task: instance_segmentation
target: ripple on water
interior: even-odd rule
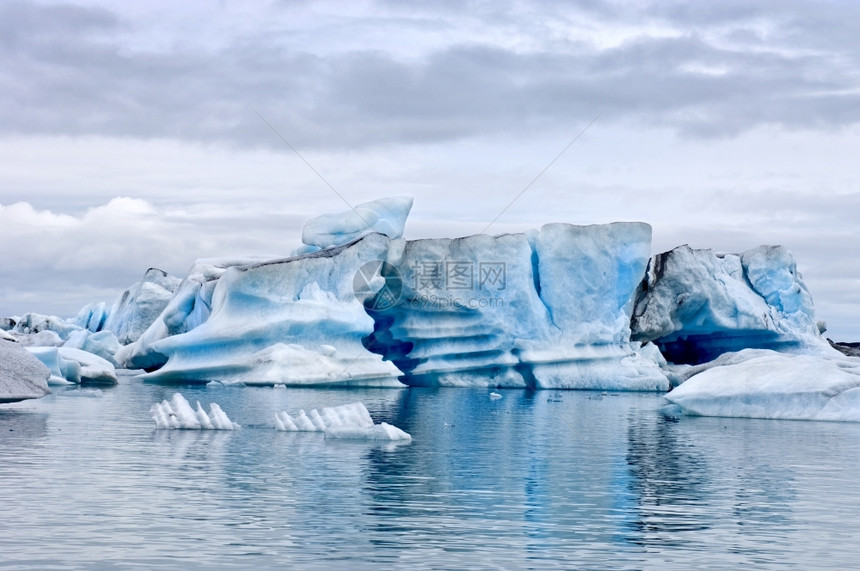
[[[654,395],[565,392],[561,395],[505,390],[500,399],[489,399],[486,392],[463,389],[363,390],[283,390],[213,386],[170,388],[124,379],[120,385],[87,395],[63,391],[41,400],[0,408],[0,499],[6,513],[0,535],[2,562],[23,568],[44,569],[93,566],[192,568],[304,567],[335,568],[619,568],[712,566],[779,567],[786,565],[851,567],[860,554],[858,512],[860,505],[860,426],[851,424],[700,418],[670,419],[658,412],[664,401]],[[411,433],[415,441],[403,446],[326,441],[322,434],[289,434],[273,430],[274,413],[363,401],[377,422],[385,421]],[[151,404],[171,397],[179,389],[189,401],[216,402],[243,428],[235,432],[155,430],[148,413]]]

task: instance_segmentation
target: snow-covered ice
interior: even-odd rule
[[[835,352],[828,354],[789,354],[760,349],[747,349],[725,357],[692,377],[666,395],[666,399],[678,406],[684,413],[694,415],[800,420],[860,421],[860,359],[842,356]]]
[[[320,248],[328,248],[349,243],[369,233],[378,232],[393,239],[402,237],[406,221],[413,204],[413,198],[406,196],[384,198],[356,205],[354,208],[341,213],[321,215],[308,221],[303,228],[302,241],[305,245]]]
[[[275,415],[275,426],[277,430],[288,432],[324,432],[326,438],[389,441],[411,441],[411,436],[400,429],[384,422],[375,424],[363,403],[357,402],[333,407],[325,407],[319,410],[313,409],[308,413],[301,409],[296,416],[291,416],[285,411],[280,412]]]
[[[218,404],[211,403],[208,415],[198,400],[196,411],[180,393],[175,393],[170,401],[165,400],[160,403],[153,404],[150,411],[157,428],[164,429],[226,430],[234,430],[241,427],[237,424],[232,422]]]

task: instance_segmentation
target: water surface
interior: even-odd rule
[[[485,390],[456,389],[352,390],[288,389],[213,386],[163,387],[124,377],[119,386],[99,391],[59,389],[44,399],[0,407],[0,567],[43,569],[90,568],[411,568],[671,568],[851,568],[860,556],[860,424],[706,418],[667,419],[658,412],[664,400],[656,394],[500,390],[501,399],[491,400]],[[376,421],[387,421],[413,434],[411,445],[326,441],[322,435],[279,433],[272,428],[274,412],[330,406],[362,400]],[[156,430],[147,409],[179,390],[190,401],[217,402],[242,429],[234,432]]]

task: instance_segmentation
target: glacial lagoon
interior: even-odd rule
[[[665,401],[657,393],[497,390],[501,398],[491,399],[486,389],[281,389],[214,385],[166,387],[124,377],[118,386],[100,389],[56,388],[50,397],[0,407],[0,503],[4,511],[0,531],[0,569],[132,568],[473,569],[575,568],[640,569],[734,568],[769,569],[850,568],[860,557],[860,424],[695,417],[669,418],[660,413]],[[376,422],[388,422],[412,434],[411,444],[327,441],[322,434],[285,433],[274,430],[274,414],[362,401]],[[242,428],[235,431],[156,430],[148,408],[179,391],[193,404],[216,402]]]

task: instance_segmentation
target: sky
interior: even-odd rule
[[[196,258],[249,255],[286,256],[299,245],[302,226],[311,217],[365,201],[389,195],[414,195],[415,202],[404,236],[418,238],[521,231],[552,222],[587,224],[636,219],[653,225],[653,254],[682,244],[735,253],[764,244],[783,244],[791,250],[832,339],[860,342],[860,34],[860,3],[841,1],[706,2],[412,1],[97,1],[53,2],[13,0],[0,3],[0,317],[35,312],[71,317],[86,303],[113,300],[152,266],[183,277]]]

